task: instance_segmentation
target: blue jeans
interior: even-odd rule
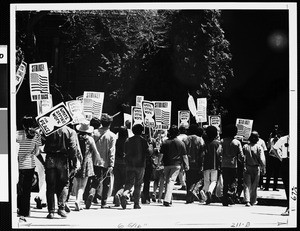
[[[134,186],[134,190],[133,194],[134,200],[134,204],[139,204],[139,202],[141,195],[141,188],[143,181],[145,170],[145,168],[143,167],[131,167],[127,166],[126,169],[126,180],[123,196],[129,197],[129,194],[132,187]]]
[[[46,170],[45,168],[46,176],[46,186],[47,188],[46,193],[48,208],[48,213],[54,213],[55,209],[55,201],[54,194],[58,195],[57,196],[58,202],[58,209],[64,209],[68,193],[69,181],[69,169],[68,158],[64,154],[60,153],[58,154],[54,154],[46,155]]]
[[[30,199],[32,183],[32,179],[34,174],[34,168],[30,169],[19,169],[19,180],[17,186],[17,206],[19,210],[18,213],[21,216],[29,216],[30,212]]]
[[[179,165],[173,166],[173,165],[171,166],[164,166],[165,184],[166,182],[165,190],[165,194],[164,201],[169,203],[171,202],[172,194],[174,186],[175,183],[177,178],[180,171],[181,166]]]

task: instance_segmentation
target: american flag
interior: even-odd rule
[[[43,76],[36,73],[31,73],[30,83],[31,85],[31,90],[32,92],[37,91],[40,93],[49,93],[49,81],[47,76]]]

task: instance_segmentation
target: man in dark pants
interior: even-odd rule
[[[282,162],[281,163],[281,171],[283,183],[284,183],[285,191],[287,199],[287,207],[285,212],[280,215],[287,216],[289,216],[289,135],[287,135],[282,137],[275,143],[275,144],[273,147],[281,158]]]
[[[58,195],[57,196],[58,202],[58,213],[62,218],[67,216],[64,210],[68,193],[69,179],[69,175],[70,171],[69,166],[69,158],[71,161],[71,168],[75,168],[75,171],[80,168],[80,164],[77,163],[77,146],[75,134],[70,127],[64,126],[45,138],[45,142],[44,151],[46,154],[45,173],[46,171],[46,181],[47,187],[46,194],[49,214],[47,216],[48,219],[54,219],[55,201],[54,194]]]

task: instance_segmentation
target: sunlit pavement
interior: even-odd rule
[[[196,202],[192,204],[187,204],[182,200],[173,200],[172,207],[165,207],[160,203],[152,202],[148,205],[141,204],[142,209],[133,209],[133,204],[127,205],[126,211],[119,207],[113,207],[111,196],[108,203],[112,207],[108,209],[101,209],[100,204],[92,204],[91,209],[84,209],[80,211],[75,211],[74,197],[71,197],[68,203],[71,210],[67,218],[62,218],[56,213],[54,219],[47,219],[47,208],[39,209],[35,208],[36,204],[33,200],[36,194],[32,192],[31,201],[31,213],[30,217],[26,217],[26,222],[20,221],[15,211],[12,215],[13,219],[12,223],[14,228],[29,228],[31,229],[40,228],[44,229],[49,228],[63,229],[96,228],[100,229],[109,228],[115,229],[122,228],[208,228],[256,228],[260,227],[264,228],[275,227],[273,228],[292,227],[296,227],[296,214],[295,205],[292,205],[289,217],[280,215],[285,211],[285,207],[279,206],[273,206],[259,205],[247,207],[243,204],[238,204],[226,207],[219,203],[215,203],[207,205]]]

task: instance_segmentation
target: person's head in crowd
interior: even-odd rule
[[[257,131],[252,131],[250,135],[248,141],[249,139],[250,143],[255,144],[259,141],[259,135]]]
[[[216,127],[214,126],[208,126],[206,129],[206,137],[208,141],[211,141],[215,139],[215,137],[216,139],[218,135],[218,131]]]
[[[127,127],[125,126],[121,126],[120,128],[119,126],[118,133],[118,139],[124,139],[128,138],[128,134]]]
[[[38,126],[37,125],[35,119],[32,117],[34,116],[26,115],[22,117],[21,122],[23,128],[25,132],[27,138],[31,138],[32,139],[34,137],[35,133],[34,127]]]
[[[144,129],[143,125],[139,124],[135,124],[132,128],[132,131],[134,135],[142,135],[142,133]]]
[[[187,130],[185,126],[184,125],[180,125],[179,128],[179,134],[186,134],[187,132]]]
[[[98,129],[101,125],[101,122],[99,118],[95,117],[93,117],[90,122],[90,124],[93,128],[94,126],[94,129]]]
[[[125,122],[125,126],[127,129],[131,129],[131,121],[130,120],[126,120]]]
[[[196,135],[200,137],[202,137],[204,132],[203,128],[200,127],[196,124],[191,124],[188,131],[189,135]]]
[[[111,124],[113,120],[112,116],[109,115],[105,113],[103,113],[101,117],[101,120],[100,121],[103,127],[107,128],[110,127]]]
[[[86,120],[86,121],[81,122],[81,123],[76,126],[76,131],[77,129],[78,133],[80,136],[91,135],[94,129],[94,127],[92,126],[90,126],[90,122]]]
[[[175,125],[173,125],[169,128],[168,133],[168,137],[171,139],[173,139],[178,136],[179,132],[179,130],[177,126]]]
[[[223,137],[227,137],[234,138],[237,134],[237,130],[238,132],[236,125],[234,124],[229,124],[225,126],[223,130]]]

